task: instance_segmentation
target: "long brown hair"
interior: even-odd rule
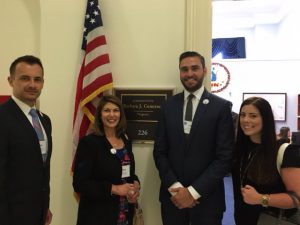
[[[95,115],[94,129],[94,133],[98,135],[104,136],[105,134],[102,120],[101,115],[102,110],[107,103],[111,103],[115,105],[119,108],[120,112],[120,118],[119,122],[116,127],[116,135],[117,137],[121,137],[121,135],[125,133],[126,127],[126,120],[123,107],[121,102],[119,98],[115,96],[111,95],[106,95],[101,98],[98,104]]]
[[[272,109],[268,101],[262,98],[258,97],[252,97],[245,100],[242,104],[240,108],[239,116],[241,112],[241,109],[246,105],[253,105],[259,111],[262,118],[261,143],[252,164],[249,168],[248,173],[248,178],[258,184],[269,184],[274,183],[278,176],[276,165],[276,160],[278,148],[278,144],[276,142],[276,135],[274,119]],[[240,123],[240,116],[239,117],[238,124],[236,144],[235,149],[235,161],[240,162],[245,156],[246,150],[249,146],[251,142],[249,136],[245,135],[241,128]]]

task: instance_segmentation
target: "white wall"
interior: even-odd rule
[[[45,111],[52,119],[53,131],[53,151],[51,163],[51,209],[53,213],[53,225],[74,225],[77,217],[77,202],[73,196],[72,179],[70,172],[72,145],[72,136],[71,138],[75,88],[77,73],[77,64],[79,57],[80,41],[82,28],[83,18],[85,11],[85,1],[77,0],[54,1],[40,0],[41,8],[41,52],[40,56],[45,66],[45,83],[43,93],[41,97],[41,109]]]
[[[25,1],[11,0],[0,0],[0,27],[1,31],[0,52],[0,95],[10,95],[11,91],[9,86],[7,82],[7,78],[9,75],[9,65],[16,57],[25,53],[30,54],[39,54],[40,42],[40,23],[39,4],[39,0],[29,0]]]
[[[223,91],[216,94],[230,100],[233,104],[233,109],[235,112],[239,112],[239,108],[242,102],[243,94],[247,92],[264,93],[284,92],[287,93],[287,107],[286,122],[276,122],[276,127],[278,131],[281,126],[290,126],[292,132],[293,131],[297,130],[297,96],[300,92],[299,85],[300,80],[295,74],[294,67],[300,64],[300,60],[294,60],[284,61],[276,60],[262,60],[264,61],[256,60],[221,60],[223,61],[218,61],[227,67],[231,75],[229,86]]]
[[[223,64],[229,69],[231,76],[230,84],[226,89],[216,94],[230,100],[233,102],[233,110],[238,112],[242,99],[243,92],[254,92],[258,93],[265,92],[283,92],[287,93],[287,113],[285,122],[276,122],[276,129],[279,130],[281,126],[289,126],[293,132],[297,130],[297,118],[298,102],[297,95],[300,94],[300,79],[297,73],[297,67],[300,63],[300,45],[298,43],[300,39],[300,34],[299,29],[295,29],[295,25],[300,18],[299,12],[300,8],[300,4],[296,1],[289,1],[290,5],[286,5],[290,12],[277,24],[258,24],[254,27],[222,29],[221,23],[213,27],[213,38],[244,36],[246,39],[246,52],[247,58],[238,60],[213,60],[213,62],[219,62]]]

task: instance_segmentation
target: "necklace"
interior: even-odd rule
[[[253,162],[254,159],[257,154],[258,150],[256,149],[255,149],[249,153],[246,161],[244,158],[246,157],[242,157],[242,159],[240,163],[240,169],[239,173],[240,177],[240,185],[243,186],[244,186],[244,180],[246,176],[247,172],[249,168]],[[244,170],[243,168],[243,162],[245,162]]]
[[[121,138],[113,137],[107,137],[107,139],[113,148],[118,149],[119,149],[123,148],[124,144]]]

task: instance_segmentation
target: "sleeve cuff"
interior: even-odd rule
[[[175,193],[170,191],[171,187],[172,188],[184,187],[183,186],[180,182],[176,182],[168,188],[168,190],[172,196],[176,194]]]
[[[187,188],[190,193],[195,200],[199,199],[201,196],[192,186],[190,186]]]

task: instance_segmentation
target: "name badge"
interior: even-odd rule
[[[184,132],[185,134],[189,134],[191,129],[192,123],[191,121],[184,121]]]
[[[41,151],[42,154],[46,154],[47,152],[47,150],[46,141],[39,141],[40,145]]]
[[[126,178],[130,176],[130,165],[126,165],[122,166],[122,178]]]

